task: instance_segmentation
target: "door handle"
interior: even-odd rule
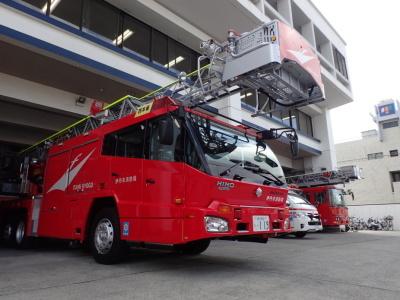
[[[146,184],[146,185],[155,184],[156,183],[155,179],[151,178],[148,178],[145,180]]]
[[[114,177],[118,177],[120,175],[117,173],[113,172],[110,174]]]

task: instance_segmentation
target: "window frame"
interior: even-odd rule
[[[348,73],[346,59],[342,53],[335,47],[333,45],[333,50],[335,65],[336,70],[340,72],[339,73],[347,79],[348,79]]]
[[[143,159],[144,157],[144,152],[146,140],[145,140],[147,129],[147,120],[144,121],[136,123],[130,125],[110,132],[104,135],[101,142],[102,147],[101,148],[101,154],[102,156],[113,157],[128,158],[139,159]],[[106,151],[104,151],[107,139],[112,136],[118,136],[119,133],[126,131],[130,128],[138,126],[142,126],[143,125],[144,126],[143,135],[143,139],[141,148],[141,156],[139,157],[135,157],[124,155],[117,155],[118,144],[118,140],[114,137],[114,146],[113,154],[103,153]]]

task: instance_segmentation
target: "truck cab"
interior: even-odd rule
[[[307,198],[312,204],[316,206],[321,216],[322,225],[325,227],[338,227],[342,230],[347,230],[349,222],[348,208],[346,207],[345,198],[345,194],[344,190],[333,185],[325,185],[327,186],[311,187],[302,189]]]

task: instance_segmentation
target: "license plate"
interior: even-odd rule
[[[254,232],[265,231],[269,231],[269,216],[253,216],[253,230]]]

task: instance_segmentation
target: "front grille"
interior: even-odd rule
[[[248,231],[248,224],[246,223],[238,223],[236,228],[238,232],[239,231]]]
[[[311,221],[307,223],[310,225],[321,225],[321,222],[319,221]]]
[[[307,213],[307,216],[312,220],[320,220],[320,218],[319,214],[315,213]]]

